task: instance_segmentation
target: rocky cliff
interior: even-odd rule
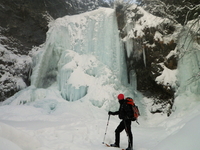
[[[137,6],[137,5],[124,9],[124,7],[119,5],[117,12],[118,22],[121,35],[122,39],[124,39],[124,43],[127,54],[127,58],[128,76],[134,70],[136,74],[137,78],[137,90],[141,92],[144,96],[150,97],[154,99],[154,105],[156,109],[151,110],[152,113],[157,113],[164,112],[170,115],[174,100],[174,94],[177,89],[176,79],[169,79],[168,83],[166,78],[170,78],[170,76],[165,76],[167,71],[170,74],[174,74],[176,72],[178,60],[178,56],[176,52],[176,47],[179,33],[182,26],[166,18],[162,18],[154,16],[146,12],[140,7]]]

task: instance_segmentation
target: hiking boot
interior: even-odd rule
[[[129,147],[125,150],[133,150],[133,148],[131,147]]]
[[[115,144],[110,144],[111,147],[118,147],[119,149],[119,145],[118,145],[114,143]]]

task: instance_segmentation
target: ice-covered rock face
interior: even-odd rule
[[[0,62],[0,79],[0,91],[1,95],[0,97],[0,101],[3,101],[25,87],[30,85],[30,81],[29,76],[32,69],[31,66],[31,55],[32,47],[36,47],[40,45],[45,42],[46,37],[46,33],[48,29],[49,20],[58,18],[66,15],[70,15],[77,14],[96,9],[100,6],[108,7],[104,1],[99,2],[99,0],[86,0],[82,1],[78,0],[40,0],[29,1],[21,0],[15,0],[15,2],[6,0],[1,0],[0,3],[0,20]],[[7,57],[9,53],[12,57]],[[22,60],[24,62],[21,64]],[[19,86],[20,82],[22,84]]]
[[[38,62],[33,70],[33,74],[31,80],[31,84],[39,88],[47,88],[56,83],[62,96],[69,101],[73,101],[79,99],[87,94],[87,93],[95,83],[97,88],[99,84],[107,84],[118,83],[127,84],[127,77],[124,53],[119,36],[114,9],[100,8],[101,9],[81,14],[82,15],[67,16],[63,18],[60,18],[53,22],[47,34],[47,39],[43,48],[43,51],[37,56]]]
[[[199,76],[200,68],[200,44],[198,43],[199,35],[198,30],[199,32],[199,25],[200,21],[198,20],[193,20],[189,22],[185,28],[181,33],[178,45],[178,49],[180,53],[178,68],[179,71],[178,76],[180,86],[179,89],[179,94],[185,94],[183,93],[198,95],[200,94],[200,79],[199,81],[200,74]]]

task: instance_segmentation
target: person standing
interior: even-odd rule
[[[108,115],[118,115],[119,119],[121,119],[121,121],[117,127],[115,131],[115,143],[110,145],[112,147],[119,147],[120,145],[120,133],[125,129],[126,132],[128,137],[128,148],[125,150],[133,150],[133,138],[131,128],[131,119],[129,119],[131,115],[132,113],[133,115],[133,111],[131,105],[127,105],[126,100],[124,98],[124,94],[120,94],[117,96],[118,100],[118,101],[120,105],[119,110],[115,112],[110,111],[109,110]]]

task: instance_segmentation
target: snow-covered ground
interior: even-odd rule
[[[12,97],[6,100],[0,107],[0,150],[103,150],[108,149],[116,150],[119,148],[110,148],[101,143],[114,143],[114,131],[120,121],[117,116],[111,116],[106,133],[105,142],[104,139],[108,118],[108,110],[118,110],[117,95],[122,92],[127,96],[133,96],[140,109],[141,115],[139,119],[140,126],[135,122],[132,123],[132,130],[134,137],[134,150],[198,150],[200,146],[199,138],[200,140],[200,131],[198,128],[200,124],[200,104],[198,101],[198,96],[188,90],[176,97],[173,112],[169,118],[164,114],[151,114],[149,109],[152,105],[152,100],[141,96],[137,91],[132,92],[136,85],[125,85],[127,81],[124,81],[126,68],[124,62],[123,50],[119,40],[116,20],[114,11],[110,9],[100,9],[95,11],[74,16],[61,18],[54,22],[48,33],[47,41],[38,53],[34,66],[32,78],[32,85],[19,92]],[[166,70],[158,80],[166,80],[170,83],[175,83],[174,79],[176,72],[170,72],[171,78],[167,78],[169,71]],[[121,132],[121,147],[126,149],[128,140],[125,132]],[[134,75],[132,81],[136,84]]]
[[[79,101],[73,102],[68,102],[62,99],[45,99],[45,100],[32,103],[31,105],[10,105],[0,106],[0,150],[81,150],[92,150],[119,149],[117,148],[111,148],[105,147],[102,143],[105,135],[105,143],[114,143],[114,131],[120,120],[119,120],[117,116],[111,116],[108,126],[106,137],[105,132],[108,119],[107,111],[102,108],[95,107],[89,102],[83,102]],[[189,106],[195,109],[187,110],[177,109],[169,118],[165,115],[157,114],[153,115],[149,113],[146,115],[141,114],[139,120],[140,126],[135,122],[132,123],[132,130],[134,137],[134,150],[198,150],[200,145],[199,141],[200,135],[199,125],[200,119],[200,105],[195,102]],[[121,132],[121,148],[127,148],[127,137],[125,132]],[[152,100],[144,98],[147,108],[151,101]]]

